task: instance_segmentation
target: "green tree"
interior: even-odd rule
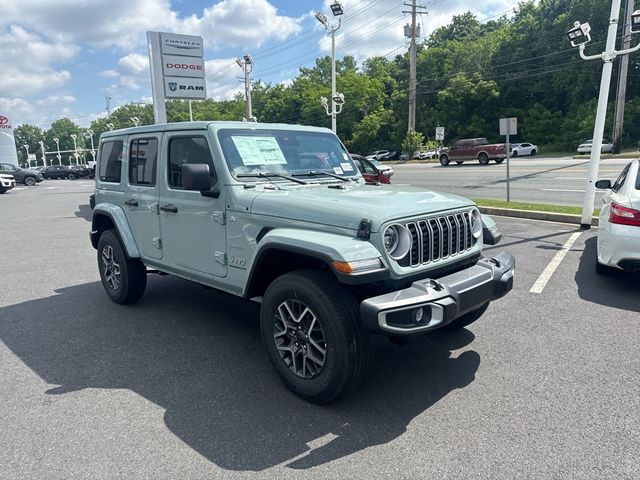
[[[78,149],[85,148],[85,130],[80,127],[68,118],[63,118],[53,122],[50,128],[45,132],[45,141],[47,152],[57,152],[57,147],[54,138],[58,138],[59,142],[59,148],[61,152],[61,160],[63,164],[70,164],[70,159],[74,154],[74,142],[71,135],[76,135],[76,144]],[[48,160],[54,160],[56,164],[58,160],[55,156],[48,156]]]
[[[409,159],[413,159],[415,152],[420,149],[424,142],[424,135],[420,132],[410,129],[407,133],[403,142],[402,143],[402,147],[405,152],[407,152]]]
[[[18,153],[18,159],[20,164],[25,164],[27,159],[26,151],[23,145],[28,145],[29,153],[36,154],[37,158],[41,159],[41,149],[39,143],[44,137],[43,131],[39,127],[28,124],[22,124],[14,129],[14,136]],[[40,164],[42,164],[42,160],[40,160]]]

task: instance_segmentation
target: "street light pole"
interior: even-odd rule
[[[75,153],[74,154],[76,161],[76,166],[79,164],[78,159],[77,140],[77,136],[76,134],[72,134],[70,135],[74,143],[74,149]]]
[[[43,162],[43,166],[46,167],[47,165],[46,158],[45,145],[43,140],[39,141],[39,144],[41,148]]]
[[[59,162],[59,165],[63,165],[61,163],[61,157],[59,143],[59,138],[56,137],[53,139],[56,144],[57,148],[57,158]]]
[[[96,154],[94,146],[94,140],[93,138],[94,132],[92,129],[88,129],[87,132],[89,134],[91,145],[91,151],[93,162],[97,161],[96,160]]]
[[[335,40],[335,34],[341,26],[341,20],[340,16],[344,13],[340,2],[336,1],[331,6],[332,12],[334,16],[338,17],[338,23],[333,25],[329,23],[328,19],[325,14],[319,11],[315,13],[316,18],[324,27],[327,34],[331,36],[331,90],[332,88],[331,110],[329,111],[328,101],[321,99],[322,104],[325,108],[327,115],[330,115],[332,120],[332,129],[335,134],[337,131],[337,120],[336,116],[341,112],[344,104],[344,95],[337,93],[336,80],[336,63]]]
[[[591,225],[595,198],[595,184],[597,180],[606,115],[606,110],[609,93],[612,68],[612,63],[616,56],[632,53],[640,49],[640,43],[633,48],[616,51],[615,46],[621,0],[613,0],[611,8],[607,38],[604,52],[596,55],[588,55],[584,53],[586,44],[591,40],[589,33],[590,29],[589,25],[575,22],[575,27],[566,33],[574,46],[578,46],[581,58],[585,60],[601,59],[604,63],[602,72],[591,151],[589,168],[585,191],[581,223],[581,229],[589,229]],[[634,25],[640,17],[640,12],[636,11],[632,15],[632,32]]]
[[[29,157],[29,146],[26,144],[24,144],[23,147],[25,148],[26,152],[26,156],[28,167],[31,167]]]

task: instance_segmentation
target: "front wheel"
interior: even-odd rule
[[[489,301],[477,309],[467,313],[456,319],[451,322],[441,329],[452,331],[459,330],[469,325],[479,319],[486,311],[490,303]]]
[[[450,164],[449,157],[446,155],[441,155],[440,158],[440,163],[442,166],[446,166]]]
[[[276,279],[269,287],[265,293],[260,313],[260,323],[262,340],[273,366],[288,388],[301,397],[316,403],[327,403],[345,394],[359,382],[365,372],[368,355],[366,335],[359,329],[357,304],[351,293],[338,283],[330,274],[315,270],[301,270],[286,274]]]
[[[532,156],[536,155],[537,151],[534,149],[532,149],[530,155]]]
[[[67,176],[68,179],[70,180],[74,180],[76,177],[77,176],[73,173],[69,173]]]
[[[97,250],[99,271],[103,286],[111,299],[115,302],[121,304],[133,303],[139,299],[145,291],[147,278],[145,265],[139,260],[128,258],[118,236],[114,230],[105,230],[100,237]]]
[[[489,163],[489,159],[487,154],[483,153],[482,153],[478,156],[479,162],[482,165],[486,165]]]
[[[33,186],[36,184],[36,180],[35,177],[27,176],[24,180],[25,185],[29,186]]]
[[[511,153],[511,157],[514,158],[518,156],[518,152],[516,151],[514,151]]]

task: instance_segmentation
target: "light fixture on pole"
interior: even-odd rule
[[[26,144],[24,144],[23,147],[25,148],[26,152],[26,156],[28,167],[31,167],[29,157],[29,146]]]
[[[114,130],[115,126],[113,123],[107,123],[106,125],[109,130],[112,131]]]
[[[138,127],[140,123],[140,121],[139,117],[135,116],[131,117],[130,118],[135,127]]]
[[[572,45],[579,48],[581,59],[588,60],[600,59],[604,62],[601,79],[591,150],[589,169],[585,191],[581,222],[581,229],[590,229],[594,207],[596,185],[597,181],[606,114],[607,103],[609,94],[613,60],[618,56],[632,53],[640,50],[640,43],[632,48],[616,51],[615,46],[621,0],[612,0],[608,31],[605,49],[601,54],[585,55],[585,46],[591,40],[589,24],[576,21],[573,26],[566,34]],[[632,13],[632,32],[640,32],[640,10]]]
[[[96,160],[96,153],[94,145],[94,140],[93,138],[94,132],[92,129],[88,129],[87,132],[89,136],[91,144],[91,149],[92,159],[94,163]]]
[[[59,165],[61,165],[61,157],[59,143],[59,138],[56,137],[53,139],[56,144],[57,150],[57,158],[59,162]]]
[[[76,165],[78,165],[79,164],[78,159],[77,139],[77,135],[76,134],[72,134],[70,135],[73,141],[74,145],[74,149],[75,153],[74,154],[76,161]]]
[[[46,158],[46,154],[44,141],[40,140],[39,143],[41,149],[43,162],[43,166],[46,167],[47,165]]]
[[[331,57],[332,61],[331,66],[331,86],[332,90],[331,97],[331,109],[329,109],[329,103],[325,96],[321,98],[321,105],[325,108],[326,114],[332,117],[332,131],[337,132],[337,124],[336,115],[341,113],[344,103],[344,95],[340,94],[336,91],[336,75],[335,40],[335,33],[341,26],[341,20],[340,16],[345,13],[340,2],[336,0],[330,7],[334,16],[339,18],[337,24],[331,24],[325,14],[319,11],[316,12],[315,17],[324,27],[327,34],[331,36],[332,52]]]

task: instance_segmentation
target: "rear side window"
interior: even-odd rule
[[[103,142],[99,159],[99,180],[106,182],[120,183],[121,179],[122,154],[123,148],[123,140],[116,140],[114,141],[107,141]]]
[[[182,165],[187,164],[208,164],[210,173],[212,186],[216,183],[216,175],[214,165],[206,138],[203,136],[191,136],[189,137],[179,137],[171,139],[169,143],[168,182],[170,188],[177,189],[183,189],[182,182]]]
[[[636,190],[640,190],[640,161],[638,161],[638,173],[637,173],[635,186]]]
[[[149,139],[136,139],[131,142],[129,156],[129,183],[132,185],[151,186],[155,186],[156,182],[156,168],[158,144],[157,139],[153,138]]]

